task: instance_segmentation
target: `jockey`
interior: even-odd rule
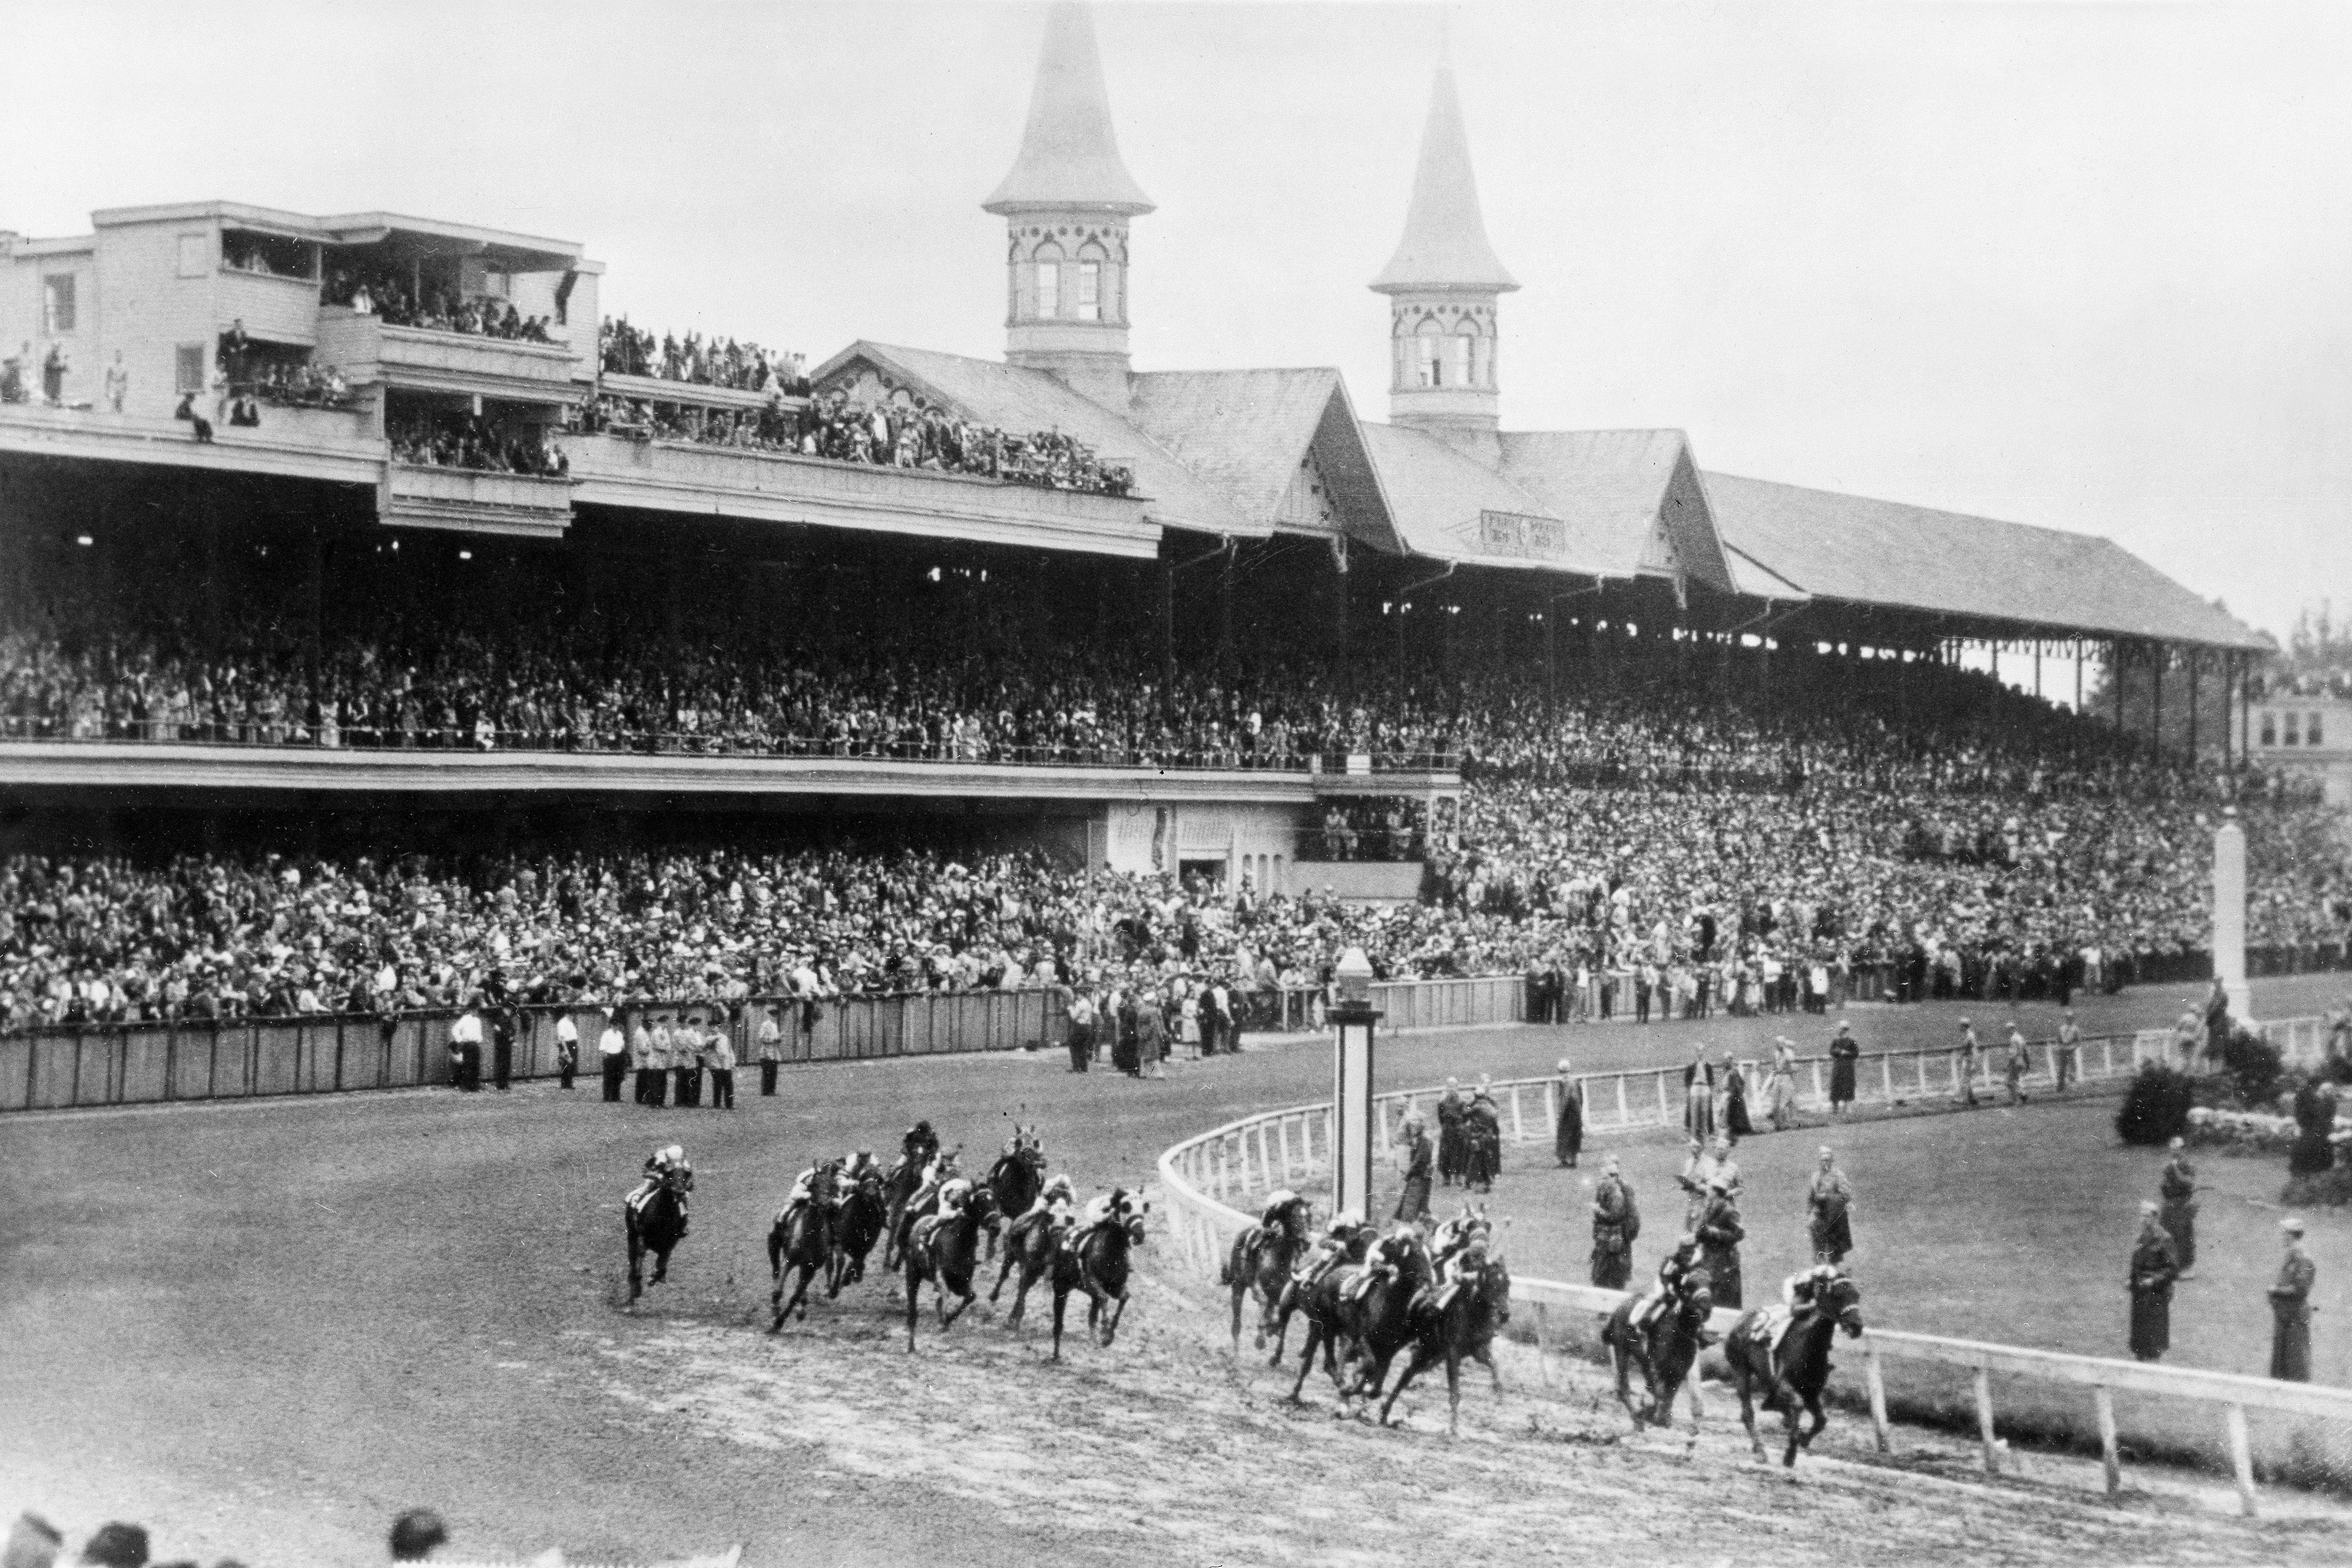
[[[845,1186],[853,1189],[869,1175],[880,1175],[880,1167],[870,1151],[862,1149],[854,1152],[842,1164],[839,1179]]]
[[[1269,1232],[1281,1232],[1290,1222],[1290,1211],[1302,1202],[1293,1190],[1285,1187],[1277,1189],[1269,1194],[1261,1208],[1260,1229]]]
[[[1821,1304],[1822,1289],[1841,1276],[1841,1270],[1832,1265],[1821,1262],[1787,1276],[1781,1286],[1781,1307],[1770,1312],[1757,1330],[1757,1336],[1764,1342],[1772,1365],[1777,1366],[1787,1337],[1800,1318],[1811,1315]]]
[[[1481,1232],[1471,1236],[1445,1264],[1439,1275],[1434,1300],[1435,1309],[1440,1312],[1445,1310],[1464,1285],[1476,1279],[1487,1262],[1487,1236]]]
[[[927,1212],[927,1207],[950,1181],[960,1180],[955,1151],[936,1152],[917,1187],[908,1203],[906,1211],[913,1215]]]
[[[1122,1224],[1132,1212],[1132,1202],[1124,1186],[1116,1187],[1089,1200],[1079,1216],[1079,1222],[1065,1237],[1064,1246],[1074,1252],[1090,1233]]]
[[[1311,1288],[1345,1258],[1358,1237],[1361,1223],[1350,1213],[1343,1211],[1333,1215],[1322,1235],[1294,1270],[1293,1278],[1301,1287]]]
[[[973,1191],[973,1184],[970,1180],[958,1176],[951,1176],[940,1185],[936,1216],[943,1222],[960,1215],[968,1203]]]
[[[902,1136],[902,1158],[919,1168],[928,1165],[938,1153],[940,1142],[928,1121],[919,1121]]]
[[[671,1144],[656,1150],[645,1161],[644,1174],[639,1184],[624,1201],[632,1208],[639,1207],[666,1184],[671,1185],[677,1195],[681,1221],[686,1217],[688,1193],[693,1185],[692,1169],[679,1144]]]
[[[1403,1279],[1412,1262],[1423,1248],[1417,1226],[1412,1221],[1401,1221],[1368,1249],[1362,1268],[1345,1289],[1345,1299],[1360,1302],[1380,1278]]]
[[[1680,1301],[1688,1277],[1698,1266],[1701,1254],[1696,1237],[1685,1235],[1672,1252],[1660,1261],[1656,1282],[1636,1305],[1629,1322],[1637,1330],[1646,1329],[1670,1301]]]
[[[1433,1263],[1441,1267],[1465,1247],[1475,1237],[1484,1237],[1491,1235],[1491,1226],[1485,1215],[1465,1205],[1461,1213],[1441,1223],[1432,1234],[1429,1245]]]
[[[1055,1230],[1066,1228],[1069,1224],[1076,1203],[1074,1184],[1066,1173],[1057,1173],[1046,1181],[1031,1207],[1013,1219],[1008,1232],[1008,1244],[1016,1247],[1040,1225]]]
[[[815,1188],[820,1175],[829,1172],[838,1173],[838,1163],[835,1162],[821,1162],[803,1171],[796,1179],[784,1205],[787,1214],[792,1208],[816,1201]],[[840,1201],[836,1191],[833,1202],[836,1206]]]

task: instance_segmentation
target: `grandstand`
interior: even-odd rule
[[[2196,817],[2236,801],[2256,829],[2258,942],[2342,953],[2352,881],[2310,832],[2313,804],[2250,765],[2245,681],[2269,641],[2105,540],[1708,472],[1682,431],[1507,431],[1500,425],[1499,297],[1517,287],[1486,239],[1455,84],[1439,68],[1402,243],[1373,285],[1393,306],[1389,422],[1365,420],[1335,370],[1134,371],[1128,356],[1129,226],[1153,209],[1120,161],[1089,23],[1073,8],[1052,22],[1018,161],[985,207],[1007,221],[1008,353],[1002,363],[859,340],[826,358],[606,321],[584,244],[383,212],[314,216],[222,201],[98,211],[85,237],[0,237],[0,770],[12,853],[136,860],[168,903],[211,875],[174,856],[302,858],[311,887],[406,883],[404,910],[583,879],[617,910],[635,881],[805,883],[807,921],[890,879],[819,858],[847,844],[915,857],[919,905],[958,856],[1009,857],[992,888],[1023,910],[1022,943],[991,932],[992,974],[1138,959],[1107,935],[1121,909],[1218,906],[1205,962],[1316,977],[1338,940],[1371,938],[1391,970],[1517,969],[1580,953],[1607,970],[1668,963],[1698,928],[1858,962],[2061,969],[2084,946],[2178,954],[2202,942]],[[730,940],[832,953],[841,979],[872,986],[975,983],[981,966],[925,963],[977,938],[935,911],[891,933],[799,930],[761,908]],[[2187,679],[2221,669],[2231,699],[2182,755],[2079,710],[2089,661]],[[26,960],[74,880],[26,860],[10,873],[18,1016],[66,977]],[[591,989],[704,979],[632,956],[661,922],[617,944],[556,932],[546,962]],[[1962,666],[1988,649],[2069,660],[2076,712],[2008,692]],[[338,913],[302,930],[371,971],[395,933]],[[417,962],[436,973],[493,962],[489,928]],[[159,969],[200,943],[160,915],[141,939]],[[766,860],[703,875],[678,860],[721,844]],[[440,855],[386,879],[358,862]],[[98,942],[79,957],[102,971],[132,955]],[[270,924],[263,892],[231,901]],[[262,990],[294,994],[280,959]]]

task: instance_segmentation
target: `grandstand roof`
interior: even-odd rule
[[[1710,472],[1704,480],[1724,542],[1747,562],[1821,599],[1951,616],[1955,635],[2080,634],[2119,636],[2248,651],[2269,651],[2270,640],[2105,538]]]
[[[1197,476],[1222,491],[1242,516],[1255,521],[1275,521],[1310,450],[1342,518],[1351,531],[1400,550],[1389,523],[1388,506],[1339,372],[1324,366],[1312,368],[1146,373],[1131,376],[1132,419]]]
[[[1610,577],[1680,571],[1720,593],[1735,591],[1707,500],[1685,434],[1674,429],[1501,433],[1502,477],[1570,525],[1571,557],[1591,563],[1575,569]]]
[[[1160,524],[1212,533],[1264,536],[1271,532],[1270,513],[1251,517],[1240,511],[1218,486],[1199,475],[1145,430],[1043,371],[939,352],[878,344],[860,339],[811,373],[811,381],[822,387],[855,362],[865,361],[887,381],[904,386],[975,422],[1014,433],[1055,429],[1089,447],[1101,460],[1131,468],[1146,517]]]
[[[1360,426],[1385,493],[1395,535],[1404,550],[1433,558],[1517,570],[1594,573],[1593,564],[1565,555],[1489,547],[1482,524],[1486,514],[1558,521],[1541,502],[1441,438],[1408,426],[1367,423]]]
[[[1049,15],[1024,139],[1013,169],[982,205],[987,212],[1003,214],[1035,206],[1066,206],[1137,216],[1155,209],[1127,170],[1118,153],[1090,15],[1081,4],[1060,4]]]

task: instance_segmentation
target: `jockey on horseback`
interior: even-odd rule
[[[891,1175],[910,1169],[919,1172],[931,1165],[939,1152],[940,1142],[928,1121],[919,1121],[902,1136],[902,1151],[900,1160],[892,1167]]]
[[[1470,1236],[1451,1256],[1439,1272],[1433,1300],[1434,1310],[1442,1314],[1449,1306],[1464,1285],[1475,1280],[1483,1271],[1488,1260],[1488,1236],[1483,1228]]]
[[[880,1176],[880,1167],[870,1151],[861,1149],[855,1152],[841,1163],[838,1179],[844,1187],[854,1190],[868,1176]]]
[[[1781,1287],[1781,1306],[1769,1310],[1758,1325],[1754,1334],[1769,1352],[1768,1367],[1777,1368],[1786,1339],[1800,1320],[1811,1315],[1822,1303],[1822,1291],[1843,1275],[1835,1265],[1819,1262],[1787,1277]]]
[[[1429,1246],[1433,1266],[1440,1269],[1475,1238],[1486,1238],[1491,1235],[1491,1226],[1484,1214],[1465,1204],[1461,1213],[1441,1223],[1432,1234]]]
[[[1416,1223],[1410,1221],[1400,1221],[1368,1250],[1362,1268],[1343,1290],[1343,1298],[1350,1301],[1362,1301],[1378,1279],[1387,1278],[1402,1279],[1423,1249]]]
[[[1307,1205],[1292,1189],[1281,1188],[1270,1193],[1262,1206],[1260,1230],[1270,1235],[1292,1235],[1304,1217]]]
[[[632,1209],[640,1209],[653,1194],[667,1184],[676,1192],[681,1223],[680,1238],[684,1237],[688,1204],[687,1194],[691,1191],[693,1184],[692,1169],[679,1144],[672,1144],[658,1149],[646,1159],[642,1181],[624,1201]]]
[[[1333,1215],[1324,1232],[1293,1271],[1294,1281],[1303,1289],[1312,1288],[1345,1258],[1358,1237],[1362,1224],[1350,1213],[1343,1211]]]
[[[950,1182],[961,1181],[955,1151],[935,1152],[923,1175],[921,1181],[908,1201],[906,1210],[907,1214],[919,1215],[929,1211],[929,1207]],[[971,1184],[964,1182],[967,1195]]]
[[[841,1166],[839,1161],[824,1161],[805,1169],[798,1175],[788,1196],[783,1212],[788,1215],[793,1208],[820,1201],[817,1188],[821,1178],[826,1179],[824,1184],[830,1189],[826,1195],[826,1206],[837,1207],[841,1201],[838,1193],[838,1173]]]
[[[1123,1225],[1134,1210],[1130,1197],[1124,1186],[1115,1186],[1111,1190],[1088,1201],[1076,1227],[1066,1236],[1062,1246],[1075,1254],[1088,1237],[1097,1231]]]
[[[1699,1271],[1700,1247],[1696,1237],[1685,1235],[1675,1248],[1660,1262],[1656,1282],[1636,1305],[1628,1321],[1638,1331],[1645,1332],[1671,1302],[1679,1306],[1692,1275]]]
[[[1007,1246],[1017,1250],[1038,1226],[1043,1226],[1053,1231],[1066,1230],[1071,1222],[1076,1202],[1074,1184],[1066,1174],[1057,1173],[1046,1182],[1031,1207],[1012,1221],[1008,1233]]]

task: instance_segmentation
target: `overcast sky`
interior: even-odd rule
[[[1135,224],[1134,343],[1138,368],[1339,364],[1364,414],[1385,416],[1385,301],[1363,289],[1396,244],[1441,29],[1448,25],[1491,237],[1524,287],[1503,305],[1503,412],[1511,427],[1682,426],[1706,468],[2105,534],[2273,632],[2322,595],[2352,599],[2352,5],[1581,4],[1101,5],[1097,21],[1124,156],[1160,210]],[[646,326],[724,331],[825,357],[857,336],[991,356],[1003,353],[1003,224],[977,208],[1016,150],[1045,13],[1034,5],[216,4],[138,6],[0,0],[12,58],[0,226],[41,235],[82,232],[91,208],[218,196],[320,213],[381,208],[578,239],[607,265],[605,304]]]

